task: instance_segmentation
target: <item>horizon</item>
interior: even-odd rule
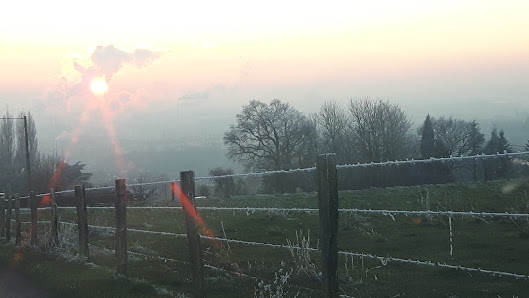
[[[323,6],[314,2],[292,3],[270,2],[257,8],[239,1],[182,4],[174,10],[172,2],[160,2],[155,8],[128,4],[126,12],[120,4],[95,1],[83,7],[83,14],[59,1],[32,4],[32,10],[19,3],[10,3],[1,15],[0,26],[6,29],[0,49],[0,110],[8,106],[11,112],[30,111],[35,115],[42,148],[55,149],[59,140],[65,140],[61,151],[71,157],[81,157],[79,145],[71,146],[72,139],[99,134],[119,152],[121,138],[141,140],[172,134],[182,140],[198,134],[204,138],[221,136],[243,105],[254,99],[266,102],[278,98],[306,114],[317,112],[324,101],[334,100],[345,105],[350,99],[378,98],[399,104],[418,127],[428,112],[436,118],[443,115],[480,122],[484,130],[507,119],[523,121],[529,116],[529,86],[524,78],[529,77],[529,37],[525,32],[529,25],[529,3],[523,0],[504,3],[473,1],[451,1],[435,4],[412,0],[396,3],[381,0],[362,4],[331,2]],[[92,88],[95,79],[104,83],[96,93]],[[181,131],[181,122],[185,122],[188,132]],[[521,136],[512,136],[519,144]]]

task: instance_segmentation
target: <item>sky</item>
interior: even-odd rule
[[[41,142],[75,135],[75,131],[95,131],[99,128],[113,134],[141,137],[157,134],[171,123],[183,120],[195,128],[212,122],[214,127],[195,130],[200,134],[227,127],[222,121],[231,121],[244,104],[253,99],[267,102],[276,98],[286,101],[305,113],[316,112],[325,100],[343,102],[366,97],[386,99],[398,103],[416,119],[423,119],[425,113],[444,114],[473,118],[501,113],[529,112],[529,1],[384,1],[186,1],[182,3],[175,1],[100,1],[80,2],[52,1],[11,1],[1,7],[0,18],[0,113],[7,105],[11,111],[30,110],[35,114],[39,129],[44,132]],[[97,96],[89,87],[95,77],[109,84],[106,93]]]

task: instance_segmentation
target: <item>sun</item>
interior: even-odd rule
[[[91,82],[90,87],[91,91],[96,95],[101,95],[105,94],[108,89],[108,85],[107,84],[103,78],[94,78]]]

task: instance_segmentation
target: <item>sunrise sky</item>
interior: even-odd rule
[[[147,1],[81,1],[12,1],[3,5],[0,14],[0,107],[9,106],[11,110],[31,109],[39,116],[69,123],[72,116],[91,105],[103,102],[116,117],[141,117],[161,111],[180,111],[192,106],[206,115],[224,114],[231,119],[251,98],[266,101],[276,98],[288,101],[303,112],[316,112],[324,100],[346,101],[352,98],[384,98],[425,113],[428,109],[423,107],[440,101],[446,103],[470,102],[491,105],[506,103],[528,105],[529,96],[529,1],[270,1],[262,2],[240,1]],[[103,96],[92,94],[89,87],[95,77],[104,78],[109,89]]]

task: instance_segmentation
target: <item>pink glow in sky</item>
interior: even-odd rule
[[[110,109],[116,112],[145,112],[159,103],[166,105],[188,104],[197,98],[205,108],[235,110],[251,99],[267,100],[278,98],[290,101],[309,112],[314,112],[324,100],[367,96],[387,98],[398,101],[422,103],[440,99],[457,102],[460,98],[471,98],[476,101],[497,98],[522,101],[528,100],[529,54],[529,1],[444,1],[433,4],[428,1],[378,1],[347,2],[271,1],[260,3],[241,1],[180,2],[164,1],[153,4],[130,2],[125,4],[112,1],[91,1],[80,7],[75,7],[64,1],[50,1],[27,4],[15,2],[4,4],[0,17],[0,105],[15,104],[35,110],[35,103],[51,111],[67,106],[75,110],[76,105],[82,106],[88,82],[94,76],[105,76],[109,84],[107,94]]]

